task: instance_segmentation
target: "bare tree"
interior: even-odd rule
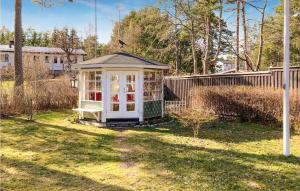
[[[245,67],[247,71],[251,68],[250,67],[251,64],[248,57],[248,33],[246,23],[246,18],[245,5],[245,3],[246,5],[245,0],[242,0],[242,23],[243,27],[244,41],[243,49],[244,53],[245,61],[244,60],[245,64]]]
[[[206,15],[206,31],[205,36],[206,34],[205,42],[206,44],[204,57],[203,62],[203,72],[204,74],[208,74],[208,70],[210,65],[214,64],[217,60],[221,50],[222,32],[222,26],[223,4],[223,0],[219,0],[218,2],[219,6],[218,26],[218,32],[217,43],[216,51],[214,55],[211,55],[212,49],[214,48],[212,45],[213,40],[212,35],[212,31],[211,26],[212,22],[211,13],[212,15],[212,11],[209,7],[209,10]],[[211,0],[207,0],[207,4],[210,5],[211,5]]]
[[[239,56],[239,45],[240,47],[239,40],[240,36],[239,35],[239,29],[240,21],[239,23],[240,13],[240,0],[237,0],[236,3],[236,52],[237,54],[235,62],[235,71],[238,72],[239,72],[239,59],[240,61]]]
[[[179,71],[180,59],[179,54],[180,50],[179,52],[180,47],[178,46],[180,46],[178,34],[178,25],[177,23],[178,17],[177,0],[174,1],[175,17],[175,25],[174,23],[175,29],[175,57],[176,55],[175,64],[175,74],[178,75]]]
[[[234,47],[232,43],[227,38],[227,43],[231,48],[236,57],[236,68],[237,66],[237,60],[241,60],[245,62],[245,66],[247,70],[255,71],[259,71],[261,63],[262,52],[264,43],[263,38],[265,18],[265,12],[268,1],[264,0],[264,4],[263,7],[260,7],[251,3],[251,1],[241,0],[237,0],[236,3],[237,7],[240,7],[239,3],[237,2],[241,1],[242,3],[242,9],[241,7],[242,12],[242,21],[244,37],[243,50],[243,54],[241,55],[239,51],[240,44],[238,47],[239,41],[239,33],[238,27],[239,29],[239,24],[236,27],[237,33],[236,43],[236,47]],[[258,54],[256,62],[251,57],[251,56],[248,51],[248,33],[246,21],[246,12],[245,7],[246,5],[250,6],[256,10],[261,14],[260,26],[259,35],[259,47]],[[239,18],[238,15],[239,9],[236,10],[237,14],[236,20],[238,24],[239,22]],[[228,1],[231,3],[234,1]]]
[[[193,65],[193,73],[196,74],[198,73],[198,69],[197,65],[198,63],[196,49],[196,31],[197,25],[196,23],[197,19],[195,15],[193,10],[193,6],[196,1],[194,0],[185,0],[187,1],[182,0],[178,0],[174,3],[176,3],[176,14],[179,14],[180,11],[181,16],[174,16],[172,13],[168,12],[168,14],[174,18],[175,18],[175,24],[178,25],[182,26],[185,30],[189,32],[190,36],[190,40],[192,53]],[[178,52],[179,54],[179,49]]]
[[[262,9],[260,9],[261,14],[260,31],[260,36],[259,49],[257,61],[256,66],[256,70],[257,72],[260,68],[261,62],[262,53],[264,42],[263,35],[265,17],[265,12],[267,4],[267,0],[264,0],[264,5]]]
[[[66,71],[69,72],[71,71],[71,64],[73,64],[75,62],[76,58],[76,52],[79,47],[80,47],[80,43],[77,33],[74,29],[62,28],[64,29],[60,30],[55,29],[52,35],[52,44],[57,47],[62,49],[65,52],[67,60],[67,65],[65,68]]]
[[[211,51],[211,43],[212,45],[211,38],[211,11],[209,6],[209,9],[207,13],[206,12],[205,21],[205,26],[206,24],[205,30],[206,28],[205,35],[206,36],[205,39],[206,44],[205,48],[203,62],[203,73],[206,74],[208,73],[208,62]],[[210,5],[210,0],[207,0],[208,5]]]

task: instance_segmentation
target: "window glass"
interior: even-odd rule
[[[102,101],[102,93],[101,76],[102,72],[96,71],[98,72],[86,72],[82,75],[84,75],[84,100],[95,101]]]
[[[126,98],[127,96],[127,102],[134,102],[135,100],[135,94],[127,94]]]
[[[127,83],[135,83],[135,75],[127,75]]]
[[[9,55],[7,54],[5,54],[4,58],[5,56],[4,61],[5,62],[9,62]]]
[[[144,101],[150,101],[161,100],[162,98],[162,79],[163,75],[161,71],[158,71],[154,72],[145,72],[144,75]]]
[[[49,56],[45,56],[45,63],[49,63]]]
[[[119,111],[119,104],[114,103],[112,104],[111,105],[111,111]]]
[[[58,61],[58,60],[57,56],[54,56],[54,63],[57,63]]]
[[[133,84],[128,84],[126,90],[128,92],[135,92],[135,85]]]
[[[127,104],[127,108],[126,106],[127,111],[135,111],[135,104],[133,103]]]

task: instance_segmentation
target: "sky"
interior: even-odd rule
[[[67,27],[76,29],[80,37],[83,38],[88,34],[93,33],[94,29],[94,0],[75,0],[75,3],[70,3],[65,0],[51,0],[59,2],[56,6],[45,8],[33,3],[32,0],[23,0],[22,19],[23,28],[32,28],[38,31],[51,31],[55,28]],[[104,43],[108,43],[111,35],[114,24],[119,18],[117,9],[117,5],[122,7],[121,14],[121,19],[133,10],[138,10],[149,5],[158,6],[157,1],[155,0],[97,0],[97,4],[98,30],[97,34],[99,42]],[[13,31],[14,23],[14,0],[0,0],[0,26],[4,26]],[[229,28],[233,29],[235,25],[229,23],[234,23],[234,13],[228,12],[224,14],[224,18],[229,24]],[[269,4],[267,10],[267,14],[273,14],[274,12],[273,8],[279,4],[279,0],[269,0]],[[254,20],[258,19],[259,15],[257,12],[249,7],[248,10],[248,14],[251,15]],[[264,0],[258,0],[262,3]]]

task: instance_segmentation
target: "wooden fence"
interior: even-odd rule
[[[277,89],[282,88],[283,84],[283,69],[280,67],[272,67],[267,71],[259,72],[239,73],[221,74],[205,75],[183,76],[169,76],[165,77],[164,82],[164,95],[165,103],[171,103],[170,101],[177,101],[172,103],[178,103],[181,104],[181,102],[188,104],[190,99],[189,94],[190,90],[196,87],[207,86],[247,86],[271,88]],[[300,91],[300,67],[290,67],[290,88],[295,89]],[[170,107],[167,104],[166,107]]]

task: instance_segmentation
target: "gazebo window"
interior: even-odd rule
[[[95,71],[97,72],[92,71],[90,72],[85,72],[85,79],[84,100],[89,101],[102,101],[102,93],[101,76],[101,71]]]
[[[144,101],[154,101],[161,100],[162,98],[162,72],[160,71],[148,71],[144,73]]]

